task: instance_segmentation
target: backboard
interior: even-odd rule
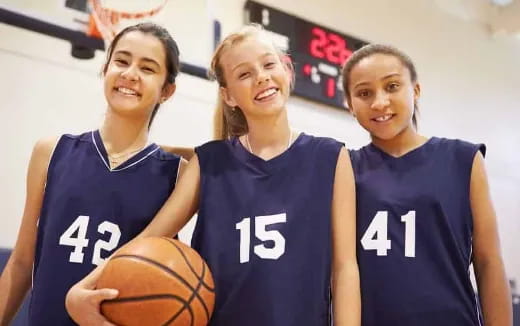
[[[72,46],[71,53],[76,58],[88,59],[94,56],[94,50],[103,50],[104,46],[102,39],[88,37],[85,33],[88,26],[90,8],[87,0],[44,0],[40,1],[28,0],[0,0],[0,23],[4,23],[50,36],[70,41]],[[147,20],[155,22],[168,29],[179,45],[182,61],[185,69],[195,69],[191,73],[205,78],[205,69],[208,65],[215,41],[215,22],[209,13],[207,6],[207,0],[192,0],[188,1],[174,0],[168,0],[161,11]],[[144,2],[149,0],[125,0],[130,2],[135,1]]]

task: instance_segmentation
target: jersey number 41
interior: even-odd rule
[[[360,240],[362,246],[364,250],[376,250],[377,256],[387,256],[387,252],[391,249],[391,241],[388,237],[388,211],[378,211]],[[412,210],[401,217],[401,222],[405,223],[405,257],[415,257],[415,218],[416,212]]]

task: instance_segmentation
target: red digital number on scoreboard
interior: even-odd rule
[[[311,56],[328,61],[330,63],[338,65],[342,65],[345,61],[353,52],[347,48],[346,41],[342,37],[337,34],[328,32],[318,27],[313,27],[311,31],[312,35],[312,38],[309,45],[309,49]]]

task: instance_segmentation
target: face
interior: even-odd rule
[[[225,50],[222,54],[220,62],[223,70],[226,86],[220,89],[224,99],[230,107],[240,107],[248,119],[278,114],[284,110],[290,91],[290,72],[286,65],[282,62],[279,54],[270,41],[257,37],[249,37]]]
[[[374,54],[363,59],[351,70],[349,91],[351,96],[348,106],[360,124],[375,138],[386,140],[392,139],[406,131],[413,130],[412,118],[414,111],[414,103],[418,100],[420,92],[419,84],[411,81],[410,72],[396,56],[382,54]]]
[[[165,100],[172,95],[176,86],[172,84],[165,84],[167,74],[166,57],[164,47],[160,40],[152,35],[137,31],[127,32],[121,37],[113,50],[112,56],[107,66],[104,83],[104,91],[110,108],[116,112],[149,117],[156,104]]]

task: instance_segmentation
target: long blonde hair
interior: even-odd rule
[[[219,91],[216,110],[214,116],[214,139],[228,139],[232,137],[244,135],[248,132],[248,125],[245,115],[239,107],[232,107],[228,106],[222,97],[221,92]],[[266,32],[259,24],[249,24],[238,31],[227,36],[219,45],[214,52],[211,62],[209,74],[210,79],[217,81],[220,87],[226,87],[223,68],[221,62],[221,58],[225,50],[249,38],[254,37],[266,36]],[[284,52],[275,46],[275,47],[281,58],[283,58],[282,62],[286,64],[291,72],[294,70],[290,60]],[[291,89],[294,82],[294,74],[292,74],[293,78],[291,82]]]

